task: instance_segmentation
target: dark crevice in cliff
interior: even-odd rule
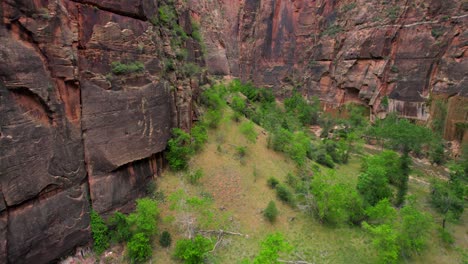
[[[16,210],[44,200],[54,196],[64,191],[69,188],[64,189],[59,187],[59,185],[54,184],[50,184],[46,186],[39,192],[39,193],[27,199],[16,204],[10,205],[7,206],[7,210]]]
[[[147,21],[147,18],[142,14],[137,14],[129,12],[125,12],[124,10],[115,9],[113,8],[100,5],[92,1],[82,0],[71,0],[69,1],[75,2],[79,4],[83,4],[91,6],[99,9],[105,11],[116,14],[122,16],[128,17],[139,20],[143,21]],[[139,11],[142,12],[143,10],[141,4],[139,7]]]

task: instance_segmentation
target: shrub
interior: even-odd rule
[[[292,192],[285,186],[281,184],[277,184],[279,185],[276,185],[277,197],[282,201],[293,206],[294,204],[294,197]]]
[[[242,158],[246,156],[247,152],[247,148],[244,146],[239,146],[237,147],[236,148],[236,152],[239,158]]]
[[[331,156],[329,154],[328,155],[324,149],[320,149],[317,154],[317,158],[316,161],[320,164],[321,164],[330,168],[334,168],[335,165]]]
[[[223,92],[224,94],[222,87],[212,87],[209,89],[205,90],[202,94],[201,99],[203,104],[210,109],[221,109],[223,108],[225,104],[223,98]]]
[[[373,206],[381,200],[385,198],[391,198],[392,192],[388,184],[388,180],[385,174],[385,169],[381,167],[369,167],[366,172],[360,174],[358,178],[357,189],[367,203]]]
[[[93,210],[92,209],[90,214],[91,218],[91,228],[93,239],[93,247],[95,252],[99,255],[103,253],[109,246],[109,243],[108,228],[103,219]]]
[[[177,15],[172,7],[168,5],[162,5],[158,10],[159,16],[159,20],[167,25],[170,25],[176,21],[177,17]]]
[[[425,247],[430,234],[430,229],[432,220],[429,215],[418,210],[414,206],[411,201],[410,203],[406,205],[400,210],[401,218],[401,233],[399,238],[402,251],[403,255],[409,256],[415,253],[419,254]]]
[[[318,116],[319,104],[318,98],[313,97],[313,103],[309,104],[303,97],[303,96],[296,92],[294,92],[292,96],[284,100],[284,104],[287,112],[291,113],[304,125],[316,124],[318,120]]]
[[[267,181],[269,187],[273,189],[277,187],[276,186],[279,184],[279,180],[274,177],[270,177]]]
[[[199,169],[192,173],[189,173],[188,175],[188,179],[191,184],[197,184],[199,181],[203,176],[203,171],[200,169]]]
[[[137,203],[135,212],[131,213],[127,218],[132,230],[135,230],[136,233],[141,233],[149,237],[157,232],[157,217],[159,213],[158,207],[156,201],[148,198],[137,199],[136,203]]]
[[[246,107],[246,103],[244,99],[239,96],[236,95],[232,98],[231,102],[231,106],[234,111],[238,112],[243,113]]]
[[[150,258],[152,254],[152,250],[150,240],[144,233],[136,233],[127,244],[128,254],[132,262],[136,262],[138,263],[143,262]]]
[[[446,245],[450,245],[454,244],[455,240],[453,236],[450,232],[445,229],[441,227],[438,228],[440,239],[441,237],[442,243],[443,241]]]
[[[189,135],[182,130],[178,128],[174,128],[172,131],[173,136],[168,142],[168,149],[166,157],[168,161],[170,168],[174,170],[185,170],[188,166],[188,161],[190,157],[193,153],[193,150],[190,145],[191,141],[190,135]]]
[[[238,123],[239,122],[240,122],[242,115],[241,113],[237,112],[233,112],[233,114],[231,116],[231,120],[232,120]]]
[[[177,241],[175,248],[175,254],[174,252],[175,257],[180,258],[178,259],[184,260],[184,263],[189,264],[198,264],[202,263],[209,250],[212,250],[213,244],[211,240],[200,235],[198,235],[192,240],[188,239],[184,239]]]
[[[118,243],[122,242],[127,241],[129,240],[131,236],[131,232],[129,224],[126,216],[123,214],[119,212],[115,212],[113,216],[109,219],[109,224],[111,232],[111,239],[116,242]]]
[[[157,186],[156,182],[154,180],[150,180],[147,185],[146,188],[146,195],[151,196],[153,196],[156,191],[157,187]]]
[[[201,71],[201,70],[200,66],[194,63],[184,63],[180,69],[181,73],[186,77],[191,77],[191,76],[199,74]]]
[[[265,218],[270,222],[272,223],[276,221],[276,218],[278,214],[278,211],[276,205],[274,201],[270,201],[268,205],[264,211],[263,213]]]
[[[261,243],[261,249],[259,253],[253,261],[253,264],[274,264],[278,263],[279,252],[290,252],[293,248],[284,238],[284,236],[280,233],[274,233],[268,235]]]
[[[207,111],[204,117],[206,122],[210,128],[216,128],[218,127],[220,123],[222,118],[222,114],[221,110],[218,110],[212,109]]]
[[[250,121],[249,121],[241,124],[239,128],[241,133],[247,138],[249,142],[255,143],[257,138],[257,134],[254,127],[254,123]]]
[[[145,68],[143,63],[139,62],[137,62],[126,64],[119,62],[114,62],[111,64],[112,70],[112,72],[117,75],[130,74],[128,73],[142,72]]]
[[[170,233],[167,231],[163,231],[160,237],[159,242],[162,247],[169,247],[171,245],[172,239]]]
[[[373,244],[377,251],[378,255],[379,263],[386,264],[393,264],[398,263],[400,252],[400,247],[398,243],[398,233],[392,225],[386,224],[375,226],[376,227],[364,223],[363,227],[368,230],[374,235]]]
[[[203,147],[203,146],[208,140],[207,128],[206,128],[205,124],[200,122],[193,126],[191,130],[192,142],[192,146],[195,152],[196,151],[200,151]]]
[[[311,193],[313,194],[315,202],[314,206],[315,214],[320,221],[333,225],[339,225],[350,222],[355,223],[359,222],[362,218],[363,213],[362,200],[353,186],[341,183],[335,183],[335,176],[332,172],[330,175],[323,175],[319,174],[314,176],[311,185]]]

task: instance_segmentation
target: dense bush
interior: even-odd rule
[[[270,177],[267,181],[268,186],[273,189],[277,187],[276,186],[279,184],[279,180],[274,177]]]
[[[252,143],[255,143],[257,138],[257,134],[254,127],[254,123],[250,121],[248,121],[242,123],[239,128],[240,132]]]
[[[388,224],[384,224],[376,226],[371,226],[364,222],[363,227],[368,230],[374,235],[373,244],[377,250],[378,254],[378,263],[385,264],[394,264],[398,262],[400,255],[400,246],[398,242],[398,233],[394,226]]]
[[[210,128],[214,128],[213,129],[218,127],[222,119],[222,111],[218,109],[211,109],[207,111],[204,116],[204,120]]]
[[[187,264],[198,264],[202,263],[205,257],[212,248],[213,244],[211,240],[200,235],[198,235],[193,239],[183,239],[176,242],[175,251],[174,256],[182,260]]]
[[[140,263],[145,261],[151,257],[152,255],[152,250],[150,240],[148,236],[146,234],[142,233],[135,233],[130,240],[127,245],[128,255],[133,263]]]
[[[193,126],[191,130],[192,142],[192,146],[195,152],[196,151],[200,151],[203,147],[203,146],[208,140],[207,128],[206,127],[204,123],[200,122]]]
[[[170,233],[167,231],[163,231],[161,234],[159,241],[159,244],[163,247],[169,247],[171,245],[172,239]]]
[[[364,201],[373,206],[383,199],[392,197],[392,191],[388,184],[388,180],[385,173],[385,169],[381,167],[375,166],[377,167],[370,167],[364,172],[360,174],[358,178],[357,189],[364,199]]]
[[[109,241],[108,228],[103,219],[93,210],[92,209],[90,214],[91,218],[91,228],[93,239],[93,247],[95,252],[99,255],[103,253],[109,246]]]
[[[157,218],[159,214],[159,210],[156,201],[148,198],[144,198],[136,200],[136,210],[128,216],[128,221],[131,227],[131,230],[137,233],[142,233],[148,236],[154,235],[157,231]]]
[[[190,135],[186,133],[182,130],[178,128],[174,128],[172,131],[173,136],[168,142],[168,149],[166,157],[168,161],[170,168],[174,170],[183,170],[188,167],[188,163],[190,156],[194,153],[193,149],[190,144],[191,140]]]
[[[278,210],[274,201],[270,201],[268,205],[264,211],[263,214],[266,219],[270,222],[272,223],[275,222],[278,214]]]
[[[138,72],[142,72],[145,68],[143,63],[139,62],[135,62],[126,64],[119,62],[114,62],[111,64],[112,70],[112,72],[117,75],[121,75],[131,73]]]
[[[224,96],[226,93],[226,87],[222,85],[215,85],[208,89],[203,92],[201,98],[202,103],[208,108],[211,109],[216,109],[218,110],[222,109],[225,105]]]
[[[333,225],[338,225],[348,223],[358,223],[362,218],[364,213],[362,204],[362,200],[357,192],[352,186],[342,183],[335,183],[334,180],[335,176],[332,172],[330,175],[325,175],[317,174],[312,181],[311,186],[311,191],[314,197],[315,204],[314,205],[314,210],[317,217],[320,221]]]
[[[111,233],[111,239],[114,241],[119,243],[127,241],[130,239],[131,235],[130,225],[129,224],[126,216],[123,214],[119,212],[115,212],[113,216],[109,219],[109,225]]]
[[[278,260],[280,252],[289,252],[293,250],[293,247],[285,240],[284,236],[280,233],[274,233],[268,235],[261,243],[261,248],[259,254],[253,259],[253,264],[275,264],[279,263]],[[252,263],[249,261],[245,261],[245,263]]]
[[[335,165],[331,156],[327,153],[325,149],[319,149],[317,153],[317,155],[316,159],[317,163],[321,164],[330,168],[334,168]]]
[[[309,104],[300,94],[295,92],[292,96],[284,100],[284,104],[287,111],[294,114],[300,121],[303,125],[318,124],[318,111],[320,106],[319,103],[318,98],[314,97],[313,99],[313,103]]]
[[[455,166],[450,167],[450,179],[448,182],[444,181],[433,181],[431,185],[431,197],[430,201],[432,206],[440,213],[444,216],[442,224],[444,228],[446,220],[458,220],[462,215],[464,211],[465,204],[466,184],[465,179],[466,175],[463,168],[460,166],[455,165]]]
[[[428,239],[430,235],[430,229],[432,221],[431,217],[427,214],[420,211],[416,209],[411,201],[403,207],[400,211],[401,217],[401,228],[400,233],[399,242],[401,246],[403,256],[410,256],[414,254],[419,254],[426,247]]]
[[[244,99],[237,95],[236,95],[232,97],[231,102],[231,107],[234,111],[242,113],[245,111],[246,107],[246,103]]]
[[[276,189],[277,197],[282,201],[293,206],[294,206],[295,201],[294,200],[294,195],[287,187],[282,184],[278,184],[277,186],[276,184]]]

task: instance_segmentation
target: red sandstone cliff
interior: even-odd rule
[[[355,102],[367,105],[371,108],[374,115],[381,115],[393,110],[404,117],[427,121],[430,117],[430,100],[434,98],[457,97],[448,101],[449,109],[464,112],[455,120],[447,120],[446,138],[453,139],[455,135],[453,123],[468,122],[467,109],[460,105],[467,105],[468,39],[468,2],[459,0],[257,0],[220,0],[206,1],[190,0],[191,11],[200,21],[204,32],[207,49],[206,61],[209,71],[214,74],[239,76],[245,80],[252,80],[258,85],[273,87],[279,97],[288,94],[296,87],[306,96],[319,96],[326,107],[338,107],[347,102]],[[389,98],[388,106],[380,104],[384,97]]]
[[[89,213],[91,205],[99,214],[126,207],[144,191],[146,181],[158,174],[162,166],[162,155],[171,127],[190,128],[192,117],[192,97],[197,94],[200,77],[177,71],[183,62],[176,60],[176,51],[172,48],[173,33],[166,27],[151,23],[164,0],[0,0],[0,263],[45,263],[61,256],[77,245],[88,242],[90,238]],[[326,107],[336,107],[350,101],[369,105],[375,115],[395,110],[401,115],[422,120],[429,119],[429,97],[449,98],[446,134],[448,138],[456,136],[456,124],[467,120],[467,34],[468,4],[460,0],[403,1],[387,0],[308,0],[179,0],[177,4],[178,22],[188,34],[192,31],[190,17],[200,22],[206,47],[205,62],[211,74],[238,76],[261,85],[273,87],[279,97],[297,88],[306,96],[319,95]],[[144,71],[121,75],[112,74],[111,62],[133,63],[142,62]],[[201,64],[199,45],[189,37],[182,44],[188,51],[187,60]],[[167,59],[174,61],[176,70],[167,70]],[[390,98],[388,106],[380,104],[385,96]]]
[[[2,0],[0,4],[0,224],[0,263],[46,263],[61,256],[78,244],[87,243],[90,238],[89,215],[90,206],[100,214],[131,205],[135,198],[144,194],[147,181],[159,173],[163,164],[161,152],[165,149],[172,127],[190,128],[192,117],[192,89],[197,89],[199,77],[165,69],[164,60],[170,60],[178,66],[171,43],[173,37],[170,29],[148,22],[156,16],[158,5],[165,1],[139,0],[102,1],[84,0],[67,1],[29,0],[24,1]],[[112,74],[112,62],[130,63],[139,62],[145,66],[143,71],[127,74]],[[188,60],[196,62],[200,47],[189,37],[182,45],[188,49]],[[184,6],[178,5],[179,22],[187,33],[191,33],[191,23]]]

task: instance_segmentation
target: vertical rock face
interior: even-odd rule
[[[189,129],[192,118],[192,89],[198,89],[198,76],[165,71],[163,61],[175,59],[168,29],[147,21],[157,16],[157,8],[163,1],[149,0],[131,1],[29,0],[25,1],[5,0],[0,3],[0,263],[46,263],[60,257],[78,245],[87,243],[90,239],[89,208],[105,214],[117,209],[123,210],[132,206],[134,200],[144,194],[148,180],[159,174],[163,165],[162,153],[170,136],[170,129],[176,126]],[[197,62],[199,45],[190,39],[181,44],[188,49],[190,61]],[[191,24],[183,5],[176,8],[181,15],[180,22],[187,32],[191,32]]]
[[[464,97],[468,96],[466,74],[468,67],[466,47],[468,12],[468,6],[465,1],[455,0],[408,1],[404,0],[345,0],[341,1],[329,0],[312,1],[298,0],[272,0],[258,1],[250,0],[228,1],[223,0],[205,1],[189,0],[195,16],[199,16],[207,47],[207,67],[212,74],[229,74],[253,81],[258,85],[273,87],[278,96],[288,95],[292,89],[298,89],[306,96],[319,96],[326,107],[338,107],[347,102],[354,102],[370,106],[374,115],[380,115],[390,111],[405,117],[425,121],[430,117],[428,100],[431,94],[438,95]],[[380,104],[385,97],[385,104]]]

